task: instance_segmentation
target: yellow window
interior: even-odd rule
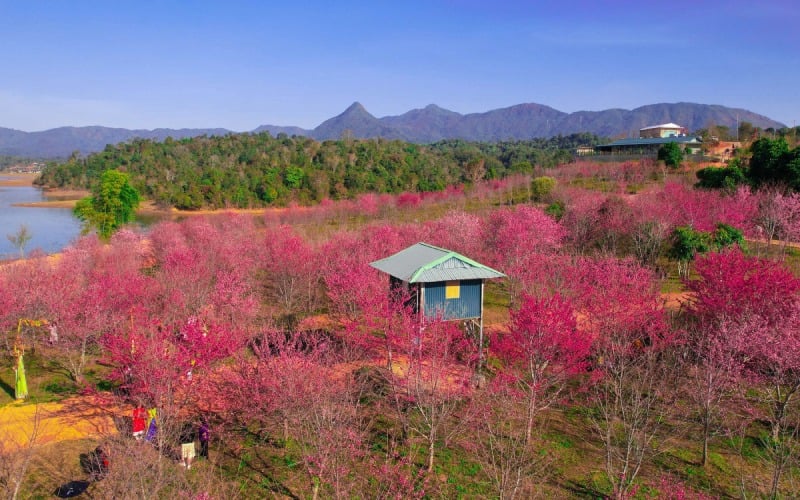
[[[456,299],[460,298],[460,281],[446,281],[446,299]]]

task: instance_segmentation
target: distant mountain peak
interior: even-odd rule
[[[356,113],[363,113],[370,114],[366,109],[359,101],[355,101],[341,114]]]

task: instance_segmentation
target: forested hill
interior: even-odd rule
[[[421,145],[394,140],[374,139],[349,139],[319,142],[305,137],[280,135],[276,139],[267,133],[188,138],[176,141],[169,138],[162,142],[140,139],[106,148],[85,158],[74,156],[64,163],[49,163],[37,183],[50,187],[88,188],[92,186],[106,169],[118,169],[129,173],[133,184],[143,196],[165,207],[172,206],[183,209],[278,206],[293,202],[308,204],[323,200],[351,198],[364,192],[389,193],[442,190],[448,185],[506,176],[510,173],[529,172],[536,166],[552,166],[571,158],[570,149],[582,144],[598,144],[601,139],[588,133],[537,140],[491,143],[471,143],[457,140]]]
[[[605,137],[636,137],[641,127],[672,122],[685,126],[690,132],[716,125],[735,130],[739,123],[748,122],[755,127],[780,129],[786,125],[748,110],[696,103],[665,103],[642,106],[632,110],[614,109],[566,113],[541,104],[526,103],[480,113],[462,114],[444,109],[433,104],[395,116],[375,117],[357,101],[340,114],[327,120],[311,130],[289,126],[261,125],[253,133],[268,132],[272,134],[300,135],[320,140],[335,140],[343,137],[396,139],[423,144],[448,139],[459,139],[473,141],[522,140],[580,133],[589,133]],[[0,128],[0,155],[54,158],[66,158],[74,151],[84,154],[100,151],[107,145],[139,138],[162,140],[169,136],[175,139],[205,135],[225,135],[233,132],[223,129],[180,129],[132,130],[103,127],[63,127],[40,132],[29,132]]]

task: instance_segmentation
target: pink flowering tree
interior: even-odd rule
[[[575,310],[567,299],[559,295],[539,298],[524,295],[519,308],[511,312],[511,319],[507,333],[499,333],[492,338],[491,349],[503,363],[503,373],[506,380],[514,384],[523,395],[526,401],[525,441],[530,442],[535,420],[540,413],[562,398],[570,380],[588,367],[591,339],[586,332],[578,330]]]
[[[771,434],[764,442],[764,448],[770,453],[774,467],[770,494],[774,497],[779,491],[781,477],[792,457],[796,455],[796,423],[800,385],[800,320],[798,313],[800,302],[800,281],[784,266],[768,260],[745,256],[740,250],[735,250],[702,256],[696,264],[698,279],[689,282],[688,286],[693,293],[691,311],[701,321],[731,338],[742,338],[731,347],[744,368],[745,381],[740,380],[737,385],[745,390],[741,397],[750,402],[750,411],[758,418],[769,423]]]
[[[604,470],[616,498],[626,498],[645,462],[654,453],[656,439],[660,434],[669,406],[671,391],[669,363],[664,362],[675,339],[665,325],[664,315],[656,281],[651,271],[629,260],[605,259],[582,259],[574,269],[574,277],[570,282],[576,296],[574,302],[583,317],[578,324],[592,338],[593,376],[597,379],[591,388],[597,415],[590,420],[605,448]]]
[[[446,444],[469,423],[469,415],[464,412],[465,402],[472,390],[471,382],[473,371],[468,365],[475,349],[455,322],[445,322],[433,320],[407,334],[404,348],[407,362],[397,367],[397,373],[393,375],[394,401],[406,428],[413,434],[423,439],[427,449],[427,472],[433,472],[437,442]]]
[[[567,233],[560,224],[538,208],[526,205],[520,205],[513,208],[503,208],[491,212],[484,222],[484,237],[487,263],[509,276],[509,290],[513,304],[522,291],[535,287],[537,282],[541,281],[543,271],[541,263],[560,250]]]
[[[253,452],[275,441],[274,429],[283,429],[280,444],[290,454],[301,457],[306,477],[310,498],[345,496],[348,491],[363,490],[362,477],[353,473],[355,465],[366,456],[365,436],[365,420],[361,418],[360,385],[349,374],[336,369],[336,354],[323,339],[306,338],[300,343],[295,335],[290,339],[278,332],[266,332],[260,339],[254,356],[243,355],[208,380],[205,391],[218,395],[210,407],[227,431],[243,430],[257,438],[251,446],[256,449],[233,449],[237,453]]]
[[[280,310],[287,314],[297,314],[303,311],[315,311],[320,304],[321,285],[317,255],[313,248],[289,226],[282,226],[269,231],[263,242],[262,265],[266,274],[265,281],[271,297],[277,304]]]

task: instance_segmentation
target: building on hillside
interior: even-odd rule
[[[639,130],[639,138],[661,138],[685,136],[687,132],[686,128],[674,123],[663,124],[645,127]]]
[[[585,145],[581,145],[576,148],[575,153],[576,156],[589,156],[595,154],[595,150],[593,146]]]
[[[656,138],[621,139],[608,144],[595,146],[595,151],[601,154],[624,155],[657,156],[658,151],[664,144],[675,142],[682,146],[682,147],[687,154],[697,154],[701,152],[702,141],[699,137],[681,136],[671,136],[673,137]]]
[[[480,346],[483,342],[483,307],[484,287],[486,279],[503,278],[504,274],[452,251],[433,246],[425,243],[418,243],[388,257],[371,263],[371,266],[389,275],[391,290],[401,289],[408,292],[412,308],[422,324],[426,319],[463,320],[467,328],[478,333]]]

